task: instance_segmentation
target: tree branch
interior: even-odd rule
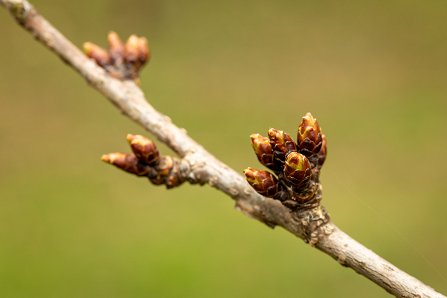
[[[166,144],[181,157],[182,173],[185,179],[193,183],[208,184],[228,195],[235,200],[237,208],[246,214],[272,227],[279,225],[299,238],[309,241],[308,231],[302,221],[304,212],[292,212],[278,201],[261,196],[253,190],[239,174],[218,160],[187,135],[186,131],[175,126],[168,117],[155,110],[147,101],[140,88],[132,81],[123,81],[113,78],[86,56],[48,22],[25,0],[0,0],[0,4],[7,8],[19,24],[31,33],[34,37],[57,55],[66,63],[78,72],[89,84],[100,92],[122,111],[126,115],[157,137],[162,142]],[[332,257],[344,266],[348,266],[377,284],[393,295],[400,297],[446,297],[399,269],[354,240],[335,226],[331,221],[316,229],[320,234],[315,242],[311,242],[314,246]]]

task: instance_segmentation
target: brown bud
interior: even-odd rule
[[[128,39],[125,45],[124,52],[125,50],[125,59],[130,62],[134,62],[139,60],[139,51],[140,45],[139,38],[135,35],[131,35]]]
[[[138,57],[142,65],[149,61],[150,57],[150,50],[147,39],[144,37],[140,37],[138,43],[139,56]]]
[[[288,134],[283,131],[272,128],[268,130],[268,135],[270,140],[270,144],[273,150],[274,154],[274,161],[277,168],[282,169],[282,167],[286,158],[287,154],[291,152],[296,151],[296,145],[292,138]]]
[[[108,35],[109,51],[111,58],[115,61],[119,60],[122,61],[124,50],[124,45],[123,43],[116,32],[111,31]]]
[[[155,143],[143,136],[139,135],[128,134],[127,139],[136,157],[146,164],[151,166],[155,166],[159,161],[160,155]]]
[[[254,169],[249,167],[250,168],[245,169],[244,172],[247,182],[260,194],[266,197],[273,198],[279,191],[279,183],[277,179],[274,175],[267,171],[259,170]]]
[[[311,165],[308,159],[303,155],[299,153],[295,152],[291,152],[287,157],[285,162],[284,171],[284,176],[286,180],[293,186],[298,189],[304,186],[310,179],[312,175]]]
[[[152,183],[156,185],[166,184],[166,179],[170,173],[174,165],[174,161],[172,157],[168,156],[163,156],[159,158],[159,162],[156,166],[154,171],[150,173],[149,178]]]
[[[111,59],[109,54],[107,51],[95,44],[90,42],[85,42],[83,46],[86,56],[93,59],[99,65],[103,67],[111,63]]]
[[[174,160],[174,164],[170,172],[166,178],[166,183],[165,181],[166,187],[169,189],[178,186],[184,182],[184,178],[183,180],[182,178],[179,171],[179,167],[178,160]]]
[[[150,170],[150,167],[140,162],[136,156],[132,154],[120,153],[110,153],[104,155],[101,157],[102,161],[106,162],[115,166],[129,173],[134,174],[138,176],[147,176]]]
[[[322,135],[320,127],[316,119],[308,112],[302,119],[302,121],[298,128],[297,141],[300,152],[308,157],[314,154],[319,152],[322,144]]]
[[[318,154],[318,168],[321,168],[324,163],[325,159],[326,159],[327,151],[327,144],[326,137],[323,133],[322,136],[322,145],[320,150]]]
[[[263,135],[257,134],[254,134],[250,135],[252,146],[258,159],[260,163],[267,167],[271,169],[274,169],[273,158],[273,151],[268,138],[261,136]]]
[[[148,176],[150,180],[153,184],[158,185],[165,184],[168,189],[181,185],[185,180],[180,173],[180,163],[178,159],[173,158],[169,156],[162,156],[159,163],[152,169]]]

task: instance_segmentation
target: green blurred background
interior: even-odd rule
[[[52,1],[36,0],[33,5],[77,45],[89,40],[105,45],[106,33],[112,29],[125,36],[134,33],[148,37],[153,51],[152,61],[142,74],[142,86],[155,108],[165,113],[219,158],[238,171],[248,166],[259,166],[250,146],[248,136],[254,132],[264,133],[272,126],[294,134],[301,116],[309,110],[317,117],[328,137],[329,156],[323,170],[324,202],[336,223],[355,238],[401,268],[442,292],[447,293],[446,171],[447,121],[447,4],[443,1],[157,1]],[[101,154],[113,151],[129,151],[125,138],[126,133],[145,133],[141,128],[124,117],[80,77],[15,24],[3,8],[0,12],[0,186],[0,297],[296,297],[389,297],[385,291],[279,228],[272,230],[234,210],[232,200],[211,188],[187,185],[168,191],[126,174],[100,162]]]

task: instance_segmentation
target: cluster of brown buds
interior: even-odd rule
[[[95,44],[90,42],[84,43],[84,50],[85,54],[103,68],[112,76],[119,79],[128,79],[137,80],[139,72],[142,67],[150,58],[150,51],[147,40],[146,38],[133,35],[130,36],[125,44],[122,42],[117,33],[111,31],[108,35],[109,50],[106,50]]]
[[[326,157],[326,139],[316,119],[308,112],[303,118],[298,128],[297,139],[296,143],[288,134],[283,131],[272,128],[268,131],[268,138],[258,134],[252,134],[251,137],[252,146],[260,163],[274,172],[274,174],[268,171],[254,169],[249,167],[243,171],[249,184],[261,195],[281,201],[286,206],[293,210],[300,208],[310,208],[318,206],[321,199],[321,186],[319,182],[319,174]]]
[[[180,174],[180,162],[178,159],[168,156],[162,156],[152,141],[143,136],[128,134],[127,139],[133,152],[134,153],[110,153],[102,156],[102,160],[119,168],[129,173],[142,177],[147,177],[155,185],[160,185],[165,184],[167,188],[172,188],[178,186],[184,182],[184,180]]]

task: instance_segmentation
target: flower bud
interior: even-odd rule
[[[252,146],[258,159],[260,163],[267,167],[271,169],[274,169],[273,158],[273,151],[268,138],[261,136],[263,135],[257,134],[253,134],[249,137],[251,138]]]
[[[254,169],[249,167],[249,168],[245,169],[244,172],[247,181],[255,190],[255,191],[264,196],[272,198],[279,192],[279,184],[277,179],[274,175],[267,171],[259,170]]]
[[[83,46],[86,56],[93,59],[96,63],[102,67],[103,67],[110,64],[111,63],[111,59],[109,54],[107,51],[95,44],[90,42],[85,42]]]
[[[152,141],[145,137],[140,135],[136,135],[128,134],[127,139],[130,145],[133,152],[136,156],[140,160],[150,166],[155,166],[159,161],[160,155],[158,150],[156,146]]]
[[[311,165],[308,159],[303,155],[299,153],[295,152],[291,152],[287,157],[285,162],[284,171],[284,176],[286,180],[294,187],[298,189],[305,185],[310,179],[312,175]]]
[[[274,162],[277,168],[282,169],[282,167],[286,158],[287,154],[291,152],[296,151],[296,145],[292,138],[288,134],[283,131],[272,128],[268,130],[268,135],[270,140],[270,144],[273,150],[274,154]]]
[[[128,39],[124,47],[125,54],[125,59],[130,62],[135,62],[139,60],[139,47],[140,47],[139,43],[139,38],[135,35],[131,35]]]
[[[115,61],[122,61],[122,59],[124,51],[124,45],[123,43],[116,32],[111,31],[108,35],[109,51],[111,58]]]
[[[302,121],[298,128],[297,141],[300,152],[308,157],[314,154],[319,152],[322,144],[322,135],[320,127],[316,119],[308,112],[302,119]]]
[[[132,154],[120,153],[111,153],[101,156],[102,161],[106,162],[115,166],[129,173],[139,176],[147,176],[150,171],[150,167],[140,162],[136,156]]]

